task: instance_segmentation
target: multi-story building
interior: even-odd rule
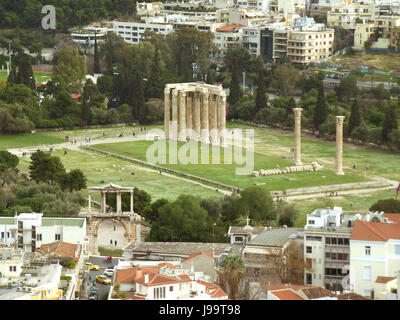
[[[259,27],[244,27],[243,30],[243,46],[249,51],[252,56],[256,57],[260,54],[261,44],[261,35],[262,29]]]
[[[354,34],[354,47],[360,48],[364,48],[365,42],[369,40],[371,36],[375,33],[375,24],[371,22],[370,23],[358,24],[356,26]]]
[[[344,278],[348,273],[348,267],[350,259],[350,239],[353,225],[356,218],[360,218],[360,216],[345,216],[341,207],[335,207],[332,209],[318,209],[307,215],[307,222],[304,233],[304,246],[305,268],[304,283],[308,285],[319,286],[336,291],[342,291]]]
[[[365,42],[369,40],[372,35],[376,34],[374,41],[381,41],[387,49],[390,45],[391,46],[398,49],[398,42],[396,41],[396,37],[399,38],[398,30],[400,29],[400,18],[397,16],[381,16],[370,20],[369,22],[363,23],[357,23],[356,26],[354,36],[354,46],[360,48],[364,47]]]
[[[173,31],[173,24],[163,22],[163,18],[161,18],[159,23],[155,22],[152,23],[147,21],[145,22],[139,22],[117,21],[113,21],[113,32],[121,36],[126,42],[131,44],[135,44],[139,43],[145,32],[147,30],[156,32],[165,36]]]
[[[330,11],[328,11],[327,18],[327,26],[332,27],[340,27],[346,29],[350,29],[354,30],[356,28],[356,24],[360,22],[364,23],[374,19],[375,15],[375,8],[373,3],[361,3],[355,2],[350,4],[343,4],[332,6]]]
[[[79,45],[84,47],[89,48],[93,47],[95,43],[95,39],[97,39],[98,44],[104,42],[106,36],[109,31],[113,31],[111,27],[101,26],[87,26],[89,27],[85,27],[80,30],[76,30],[71,33],[71,36],[73,40],[73,42]]]
[[[22,271],[23,261],[25,253],[23,250],[15,248],[9,247],[0,248],[0,271],[1,277],[6,278],[14,278],[19,277]]]
[[[287,41],[287,56],[290,62],[301,64],[308,64],[312,62],[319,62],[333,55],[334,29],[327,29],[321,25],[316,25],[311,28],[303,28],[291,31]]]
[[[245,26],[238,24],[230,24],[232,25],[227,25],[216,29],[214,36],[214,41],[215,46],[220,50],[219,56],[225,56],[226,52],[229,47],[237,47],[242,45],[243,37],[242,28]]]
[[[11,246],[16,246],[22,249],[26,252],[33,252],[43,244],[51,243],[55,241],[62,241],[82,245],[86,250],[86,219],[82,218],[62,218],[42,217],[43,213],[22,213],[13,217],[0,217],[0,243]]]
[[[400,219],[398,214],[374,214],[366,221],[356,220],[350,240],[350,286],[352,291],[361,295],[377,299],[382,297],[382,293],[377,291],[377,283],[378,277],[388,277],[395,278],[400,275]]]
[[[234,2],[239,8],[250,9],[257,9],[263,11],[268,11],[269,9],[271,0],[235,0]]]
[[[400,48],[400,27],[396,27],[396,28],[391,29],[390,36],[390,43],[391,47],[396,48],[394,49],[399,50]]]

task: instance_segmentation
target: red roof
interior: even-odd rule
[[[352,234],[350,240],[363,240],[372,241],[385,242],[391,239],[400,239],[400,224],[396,223],[369,222],[360,220],[356,220],[355,225],[353,229]]]
[[[138,272],[137,267],[127,269],[123,270],[117,270],[116,274],[116,278],[115,282],[118,283],[134,283],[138,277],[140,275],[136,272]],[[159,269],[147,267],[141,267],[140,269],[141,273],[140,277],[144,275],[144,273],[149,273],[153,272],[157,273]]]
[[[238,24],[229,24],[231,25],[226,25],[222,27],[216,29],[216,31],[225,32],[231,32],[235,30],[235,29],[239,29],[244,27],[244,25]]]
[[[206,256],[212,259],[214,259],[214,256],[212,254],[203,252],[198,252],[200,253],[196,253],[189,255],[189,257],[188,258],[182,261],[183,262],[185,262],[189,260],[199,256],[202,255]]]
[[[300,296],[293,290],[289,288],[289,289],[278,290],[270,291],[270,293],[274,295],[280,300],[305,300]]]
[[[163,263],[158,264],[158,268],[162,268],[166,266],[174,269],[177,268],[172,264],[167,262],[163,262]]]
[[[385,217],[394,222],[399,223],[400,223],[400,213],[385,213],[384,216]]]
[[[214,284],[205,282],[201,280],[197,280],[196,282],[200,284],[205,286],[206,290],[207,293],[210,294],[211,298],[224,297],[228,297],[227,293],[222,290],[219,286]]]
[[[382,276],[378,276],[375,282],[376,283],[386,283],[396,279],[395,277],[388,277]]]

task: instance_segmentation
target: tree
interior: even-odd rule
[[[398,122],[397,113],[394,105],[389,105],[384,109],[385,113],[385,116],[382,129],[382,139],[384,142],[388,141],[390,133],[392,132],[392,130],[398,129]]]
[[[218,220],[221,214],[222,208],[222,201],[218,198],[209,198],[205,199],[201,199],[200,206],[208,212],[208,215],[211,219]]]
[[[17,84],[18,83],[16,67],[17,66],[13,65],[10,71],[9,75],[7,79],[7,83]]]
[[[265,81],[264,76],[264,61],[262,55],[257,56],[257,74],[258,72],[257,84],[256,97],[255,106],[256,112],[267,106],[266,91]]]
[[[17,83],[22,84],[33,90],[36,88],[34,74],[33,74],[31,58],[29,55],[25,54],[20,54],[18,57],[18,64],[19,68],[17,76]]]
[[[11,169],[15,169],[17,166],[19,162],[19,158],[16,156],[7,151],[3,151],[5,150],[1,151],[0,152],[0,172],[4,172],[6,170]]]
[[[227,291],[230,298],[231,299],[235,300],[237,296],[239,288],[239,284],[242,279],[244,275],[244,263],[242,259],[239,255],[229,255],[221,262],[222,271],[219,275],[219,282],[222,287]]]
[[[239,215],[245,216],[249,216],[253,221],[266,223],[274,218],[274,203],[272,198],[268,191],[264,188],[255,186],[253,186],[246,189],[240,193],[240,198],[237,198],[236,202],[237,208]]]
[[[146,87],[146,94],[145,96],[147,101],[150,98],[154,98],[163,99],[164,88],[165,84],[163,80],[163,72],[161,66],[161,59],[159,51],[156,48],[154,57],[151,71],[149,79],[147,80]]]
[[[356,97],[359,91],[357,85],[357,80],[353,77],[349,76],[344,78],[340,81],[340,82],[339,86],[335,87],[335,91],[340,101],[344,101],[346,98],[347,102],[350,98],[352,98]]]
[[[85,61],[84,57],[80,55],[77,49],[70,48],[66,48],[60,50],[56,52],[55,59],[56,63],[54,67],[54,75],[58,77],[62,81],[64,85],[70,93],[76,93],[81,87],[85,74]]]
[[[60,186],[63,191],[73,192],[74,191],[78,191],[86,188],[87,186],[87,179],[86,177],[80,169],[74,169],[67,173],[65,174],[60,177]]]
[[[289,227],[294,227],[296,218],[298,215],[298,213],[295,207],[285,202],[279,202],[276,209],[276,213],[278,221],[278,224],[282,226],[285,225]]]
[[[360,126],[361,124],[361,117],[359,105],[357,99],[354,99],[352,103],[351,109],[351,113],[348,124],[348,135],[350,136],[355,128]]]
[[[304,271],[306,267],[302,253],[302,248],[300,244],[292,239],[286,247],[281,255],[275,255],[275,262],[278,268],[281,281],[283,283],[300,284],[300,285],[304,283]]]
[[[318,94],[318,95],[316,107],[314,113],[314,126],[316,130],[319,130],[320,125],[327,119],[327,109],[324,92],[323,84],[321,82],[319,87]]]
[[[95,32],[95,36],[94,53],[94,73],[97,74],[101,72],[100,68],[100,64],[98,48],[97,39],[97,35]]]
[[[232,76],[231,80],[230,87],[229,95],[227,100],[230,105],[233,105],[237,103],[241,97],[241,91],[239,81],[239,77],[238,62],[234,59],[232,70]]]
[[[29,167],[30,175],[32,179],[38,182],[44,182],[52,184],[58,183],[61,177],[65,175],[65,169],[61,162],[60,157],[53,157],[48,153],[39,150],[31,155],[31,163]]]
[[[273,88],[277,89],[280,94],[285,97],[292,96],[294,95],[295,88],[297,83],[300,78],[300,74],[298,69],[291,65],[277,65],[273,70],[272,76],[272,80],[271,84]]]
[[[375,203],[369,208],[369,211],[373,212],[377,211],[381,212],[382,211],[385,213],[400,213],[400,200],[394,199],[386,199],[384,200],[379,200]]]

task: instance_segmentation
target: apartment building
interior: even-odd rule
[[[71,33],[71,36],[73,40],[73,42],[83,47],[89,48],[93,47],[95,43],[95,39],[97,39],[97,43],[99,44],[105,41],[106,36],[109,31],[113,31],[111,27],[101,26],[88,26],[78,30],[76,30]]]
[[[159,23],[155,22],[152,23],[147,21],[145,22],[139,22],[117,21],[113,21],[113,32],[121,36],[127,43],[131,44],[135,44],[139,43],[144,34],[146,30],[153,31],[157,33],[165,36],[173,31],[173,24],[163,22],[162,18]]]
[[[86,219],[82,218],[62,218],[42,217],[43,213],[22,213],[13,217],[0,217],[0,244],[11,246],[15,246],[27,252],[33,252],[43,244],[51,243],[55,241],[61,241],[83,245],[83,248],[86,249]]]
[[[361,3],[356,2],[349,4],[344,4],[336,5],[332,6],[330,11],[328,11],[327,18],[327,26],[332,27],[340,27],[346,29],[350,29],[354,30],[356,28],[356,24],[360,22],[364,23],[374,19],[375,15],[375,7],[373,3]]]
[[[376,214],[366,221],[356,220],[350,240],[350,285],[353,292],[375,299],[380,299],[385,296],[388,292],[381,292],[381,277],[387,277],[392,281],[400,275],[400,218],[398,214]]]
[[[220,50],[219,56],[225,56],[226,52],[229,47],[237,47],[242,45],[243,37],[243,30],[244,25],[236,24],[231,24],[216,29],[214,36],[214,41],[215,46]]]
[[[332,209],[318,209],[307,215],[307,222],[304,232],[304,253],[306,269],[305,268],[304,283],[310,285],[324,287],[330,290],[337,291],[342,291],[344,282],[347,280],[343,278],[348,274],[348,267],[350,259],[350,239],[353,225],[356,218],[355,216],[345,216],[341,207],[335,207]]]
[[[245,47],[250,53],[253,57],[257,57],[261,52],[260,53],[261,45],[261,35],[262,29],[259,27],[243,27],[243,47]]]
[[[310,9],[313,10],[317,10],[323,8],[331,8],[332,6],[343,5],[347,5],[351,4],[352,0],[311,0],[310,5]]]
[[[270,6],[271,0],[234,0],[234,4],[238,6],[239,8],[250,9],[255,9],[263,11],[268,11]]]
[[[370,38],[375,32],[375,24],[371,22],[371,23],[356,24],[356,26],[354,34],[354,47],[361,48],[363,48],[366,41],[368,41]]]
[[[365,42],[369,40],[377,31],[379,31],[378,36],[372,46],[373,47],[377,47],[387,48],[391,46],[398,49],[398,41],[395,39],[399,38],[400,18],[396,16],[380,16],[369,21],[365,23],[357,23],[356,26],[354,36],[354,46],[360,48],[364,47]],[[383,47],[382,46],[378,46],[374,43],[378,41],[384,43]]]
[[[308,64],[312,62],[319,62],[333,55],[334,31],[333,29],[326,29],[324,26],[316,25],[311,28],[307,28],[291,31],[287,39],[287,56],[290,62],[301,64]]]

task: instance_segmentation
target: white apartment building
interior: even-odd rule
[[[277,0],[277,11],[286,14],[291,14],[304,12],[306,7],[306,1],[304,0]]]
[[[354,30],[356,26],[357,21],[364,23],[375,18],[375,8],[373,2],[372,4],[360,3],[355,2],[351,4],[339,5],[332,6],[330,11],[328,11],[327,18],[327,26],[332,27],[341,27],[345,29],[350,29]]]
[[[152,22],[154,23],[146,22],[137,22],[117,21],[113,21],[113,32],[121,36],[127,43],[131,44],[135,44],[139,43],[142,37],[146,30],[153,31],[157,33],[165,36],[173,31],[173,25],[171,24],[162,22],[164,18],[160,18],[160,23]]]
[[[269,11],[271,0],[235,0],[235,4],[240,8],[249,9],[255,9],[263,11]]]
[[[310,28],[303,28],[299,30],[294,30],[288,35],[287,46],[287,56],[290,62],[301,64],[308,64],[312,62],[319,62],[333,55],[334,31],[333,29],[326,29],[322,24],[317,24]]]
[[[317,10],[323,8],[331,8],[332,6],[341,5],[351,4],[351,1],[353,0],[312,0],[311,4],[310,5],[311,10]]]
[[[368,221],[356,221],[350,240],[350,282],[351,290],[361,295],[377,299],[381,299],[388,292],[376,292],[381,289],[380,282],[381,277],[393,279],[399,276],[400,268],[400,218],[398,214],[385,214],[383,218],[376,215]]]
[[[109,31],[112,31],[112,28],[107,27],[93,26],[89,26],[85,27],[80,30],[73,31],[71,34],[74,43],[84,46],[88,48],[93,47],[95,43],[95,39],[97,38],[97,43],[99,44],[103,42],[104,42],[106,36]]]
[[[33,252],[43,244],[51,243],[57,241],[62,241],[77,244],[86,245],[86,219],[82,218],[62,218],[42,217],[43,213],[22,213],[13,217],[0,217],[0,244],[8,246],[16,246],[22,249],[26,252]]]
[[[260,53],[261,47],[261,31],[260,27],[243,27],[243,45],[250,53],[253,57],[257,57]]]
[[[243,33],[242,31],[243,25],[235,24],[230,24],[232,25],[227,25],[216,29],[214,36],[214,42],[215,46],[220,50],[219,54],[221,57],[225,55],[228,48],[231,47],[237,47],[242,45],[243,37]]]

